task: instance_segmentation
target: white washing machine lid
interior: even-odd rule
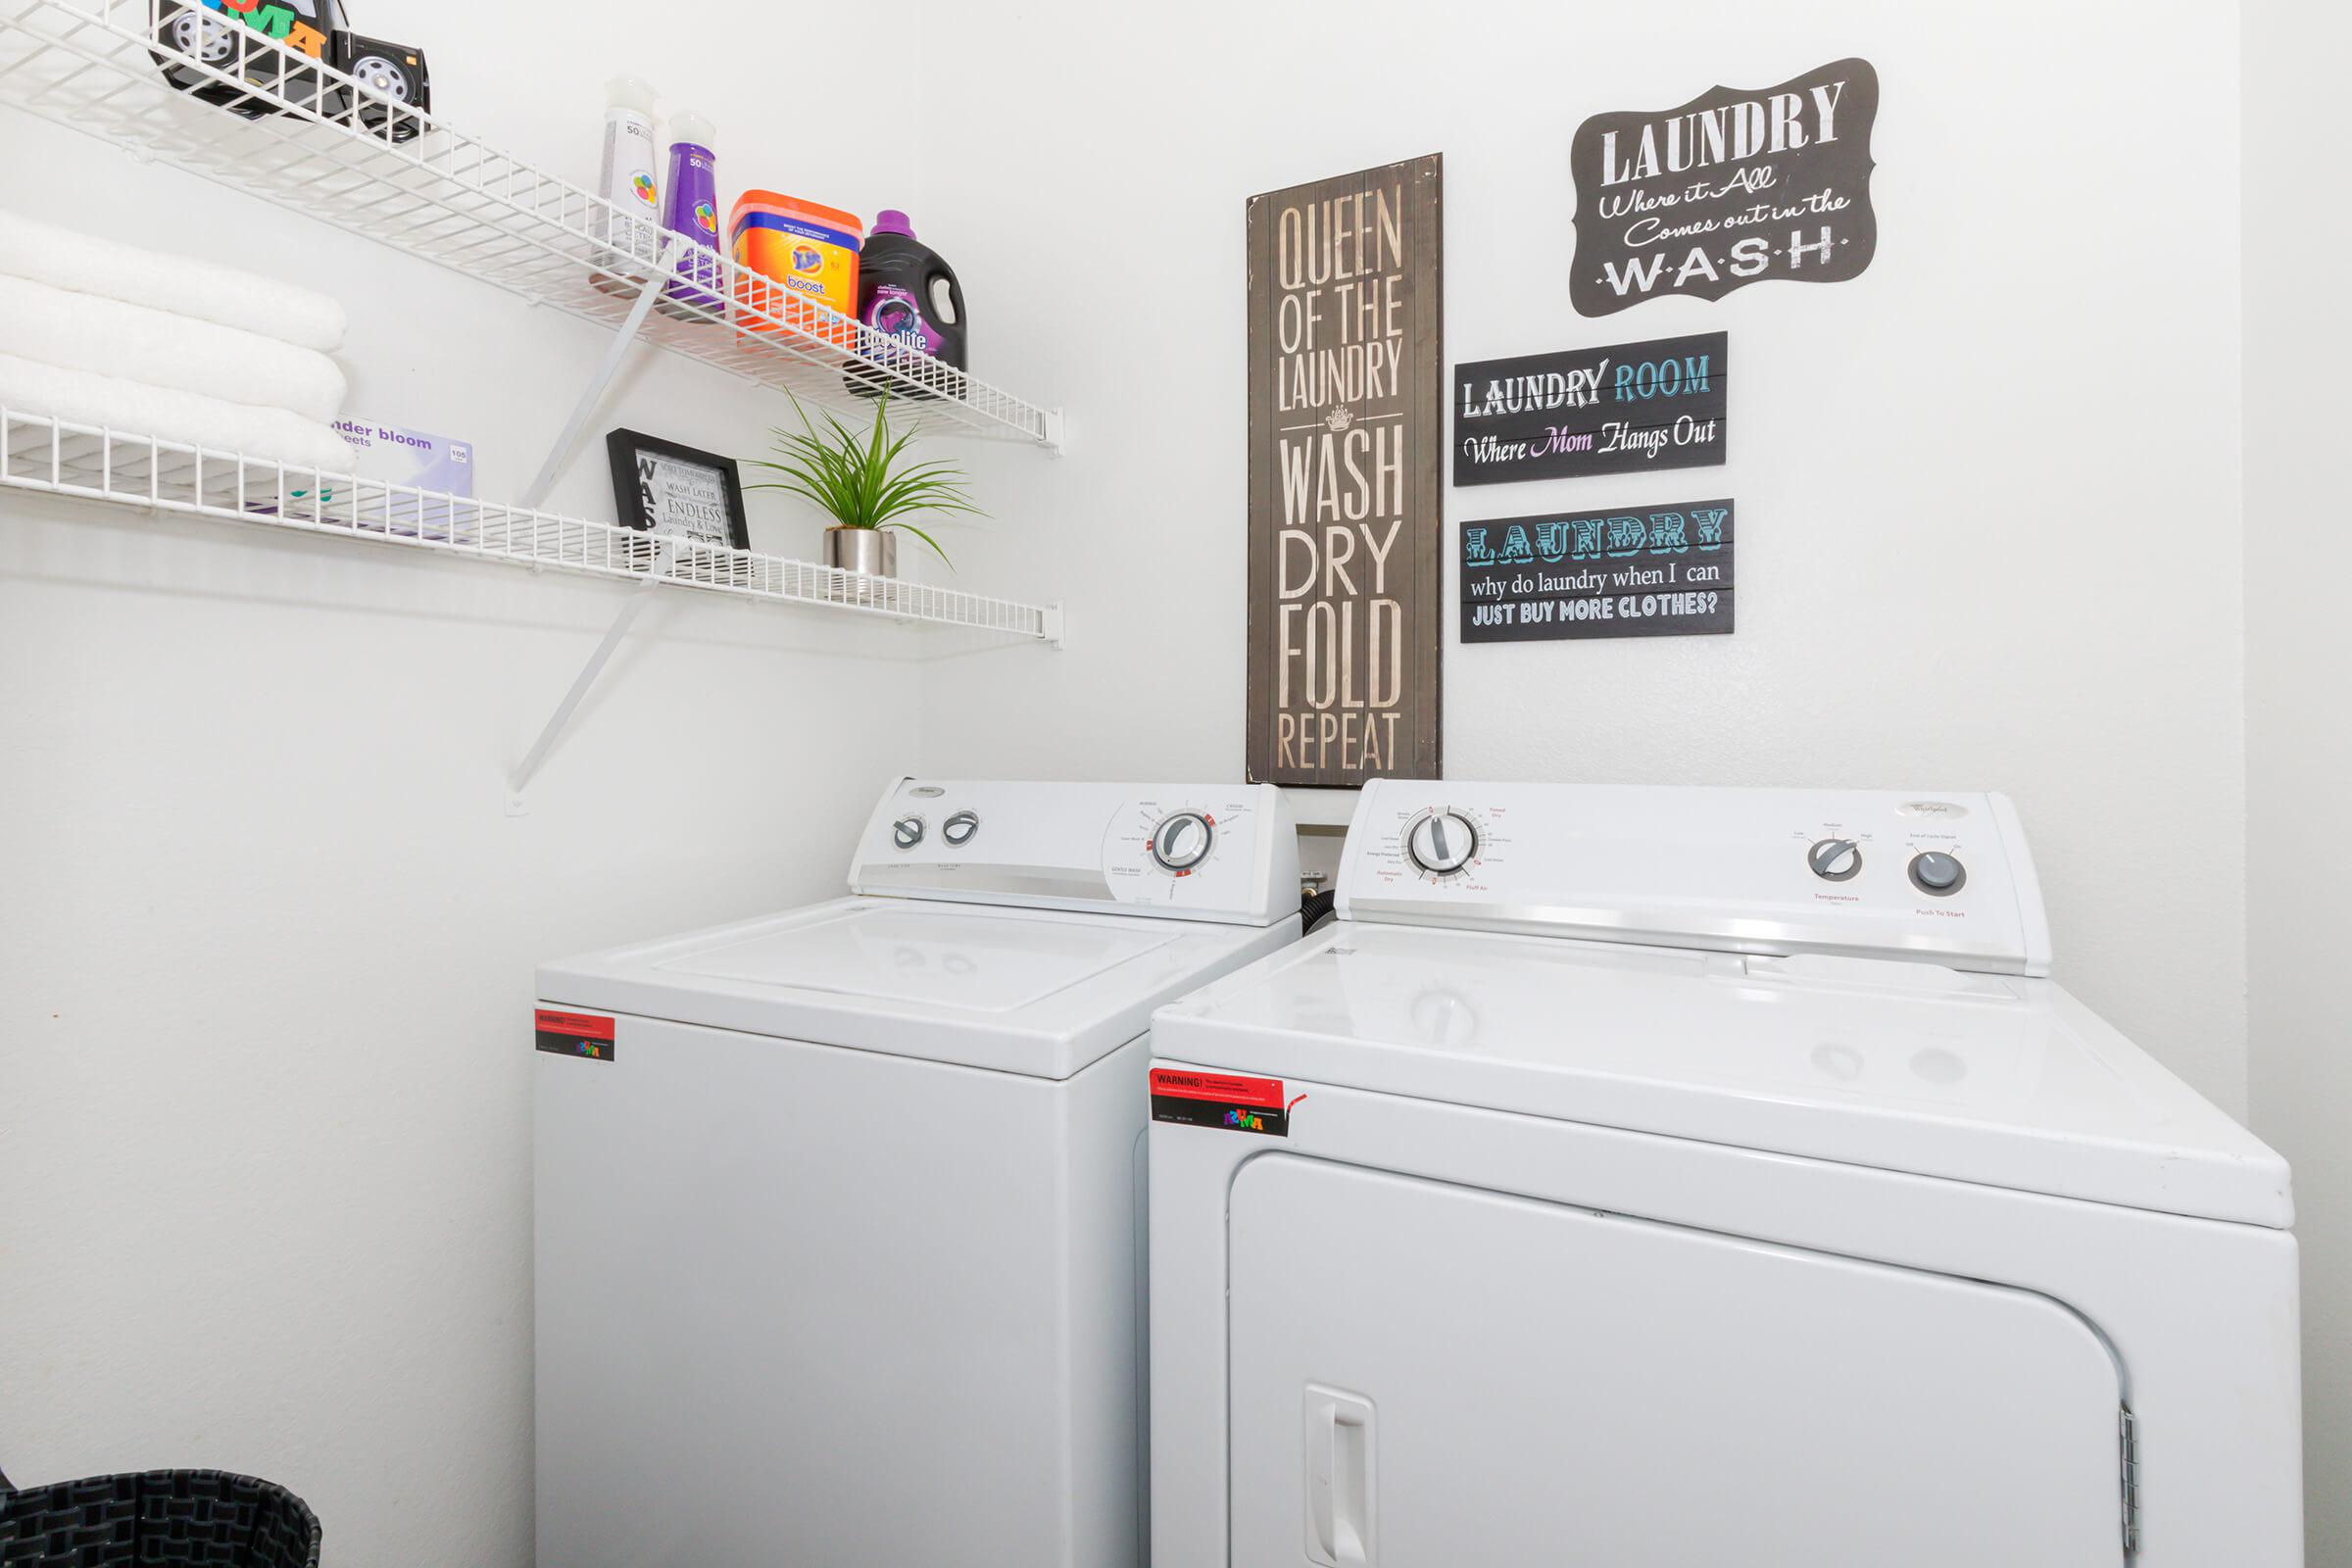
[[[2285,1228],[2293,1219],[2285,1161],[2050,981],[1960,972],[1917,961],[1808,956],[1770,957],[1343,921],[1159,1012],[1153,1020],[1154,1055],[1174,1061],[1561,1119],[2185,1215]]]
[[[848,898],[699,932],[547,963],[538,970],[538,997],[550,1004],[710,1026],[785,1039],[861,1049],[1050,1078],[1065,1078],[1146,1030],[1152,1007],[1297,937],[1297,917],[1263,927],[889,898]]]

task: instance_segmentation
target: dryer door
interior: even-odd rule
[[[2035,1294],[1273,1153],[1243,1167],[1229,1205],[1232,1562],[1236,1567],[1513,1568],[1540,1563],[1712,1568],[1735,1562],[1831,1568],[2076,1568],[2122,1561],[2118,1370],[2104,1342],[2075,1314]]]

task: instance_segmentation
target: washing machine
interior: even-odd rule
[[[848,898],[543,966],[535,1020],[536,1555],[541,1568],[1118,1568],[1142,1557],[1143,1204],[1148,1020],[1153,1007],[1298,937],[1296,827],[1273,788],[906,781],[892,783],[855,848]]]
[[[2017,814],[2002,796],[1380,782],[1361,792],[1338,877],[1339,921],[1155,1015],[1151,1153],[1152,1529],[1155,1568],[1507,1568],[1545,1562],[1678,1568],[2287,1567],[2301,1562],[2295,1242],[2284,1162],[2054,982],[2043,904]]]

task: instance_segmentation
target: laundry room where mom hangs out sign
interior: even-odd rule
[[[1723,465],[1727,448],[1728,333],[1719,332],[1585,350],[1463,364],[1455,371],[1453,482],[1455,486]]]
[[[1873,168],[1870,141],[1880,95],[1876,73],[1867,60],[1837,61],[1769,89],[1716,88],[1674,110],[1608,112],[1584,121],[1571,144],[1578,236],[1570,280],[1570,298],[1581,315],[1597,318],[1668,294],[1714,300],[1749,283],[1774,279],[1819,282],[1849,281],[1867,269],[1875,252],[1876,227],[1869,187]]]
[[[1440,158],[1432,156],[1250,198],[1247,211],[1250,475],[1247,754],[1250,781],[1351,788],[1374,776],[1440,777],[1440,661],[1444,605],[1441,495],[1445,436]]]

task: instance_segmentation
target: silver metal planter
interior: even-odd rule
[[[885,605],[892,591],[890,579],[896,578],[896,531],[881,529],[863,529],[836,526],[825,529],[825,565],[856,574],[858,580],[829,584],[829,595],[851,603]]]

